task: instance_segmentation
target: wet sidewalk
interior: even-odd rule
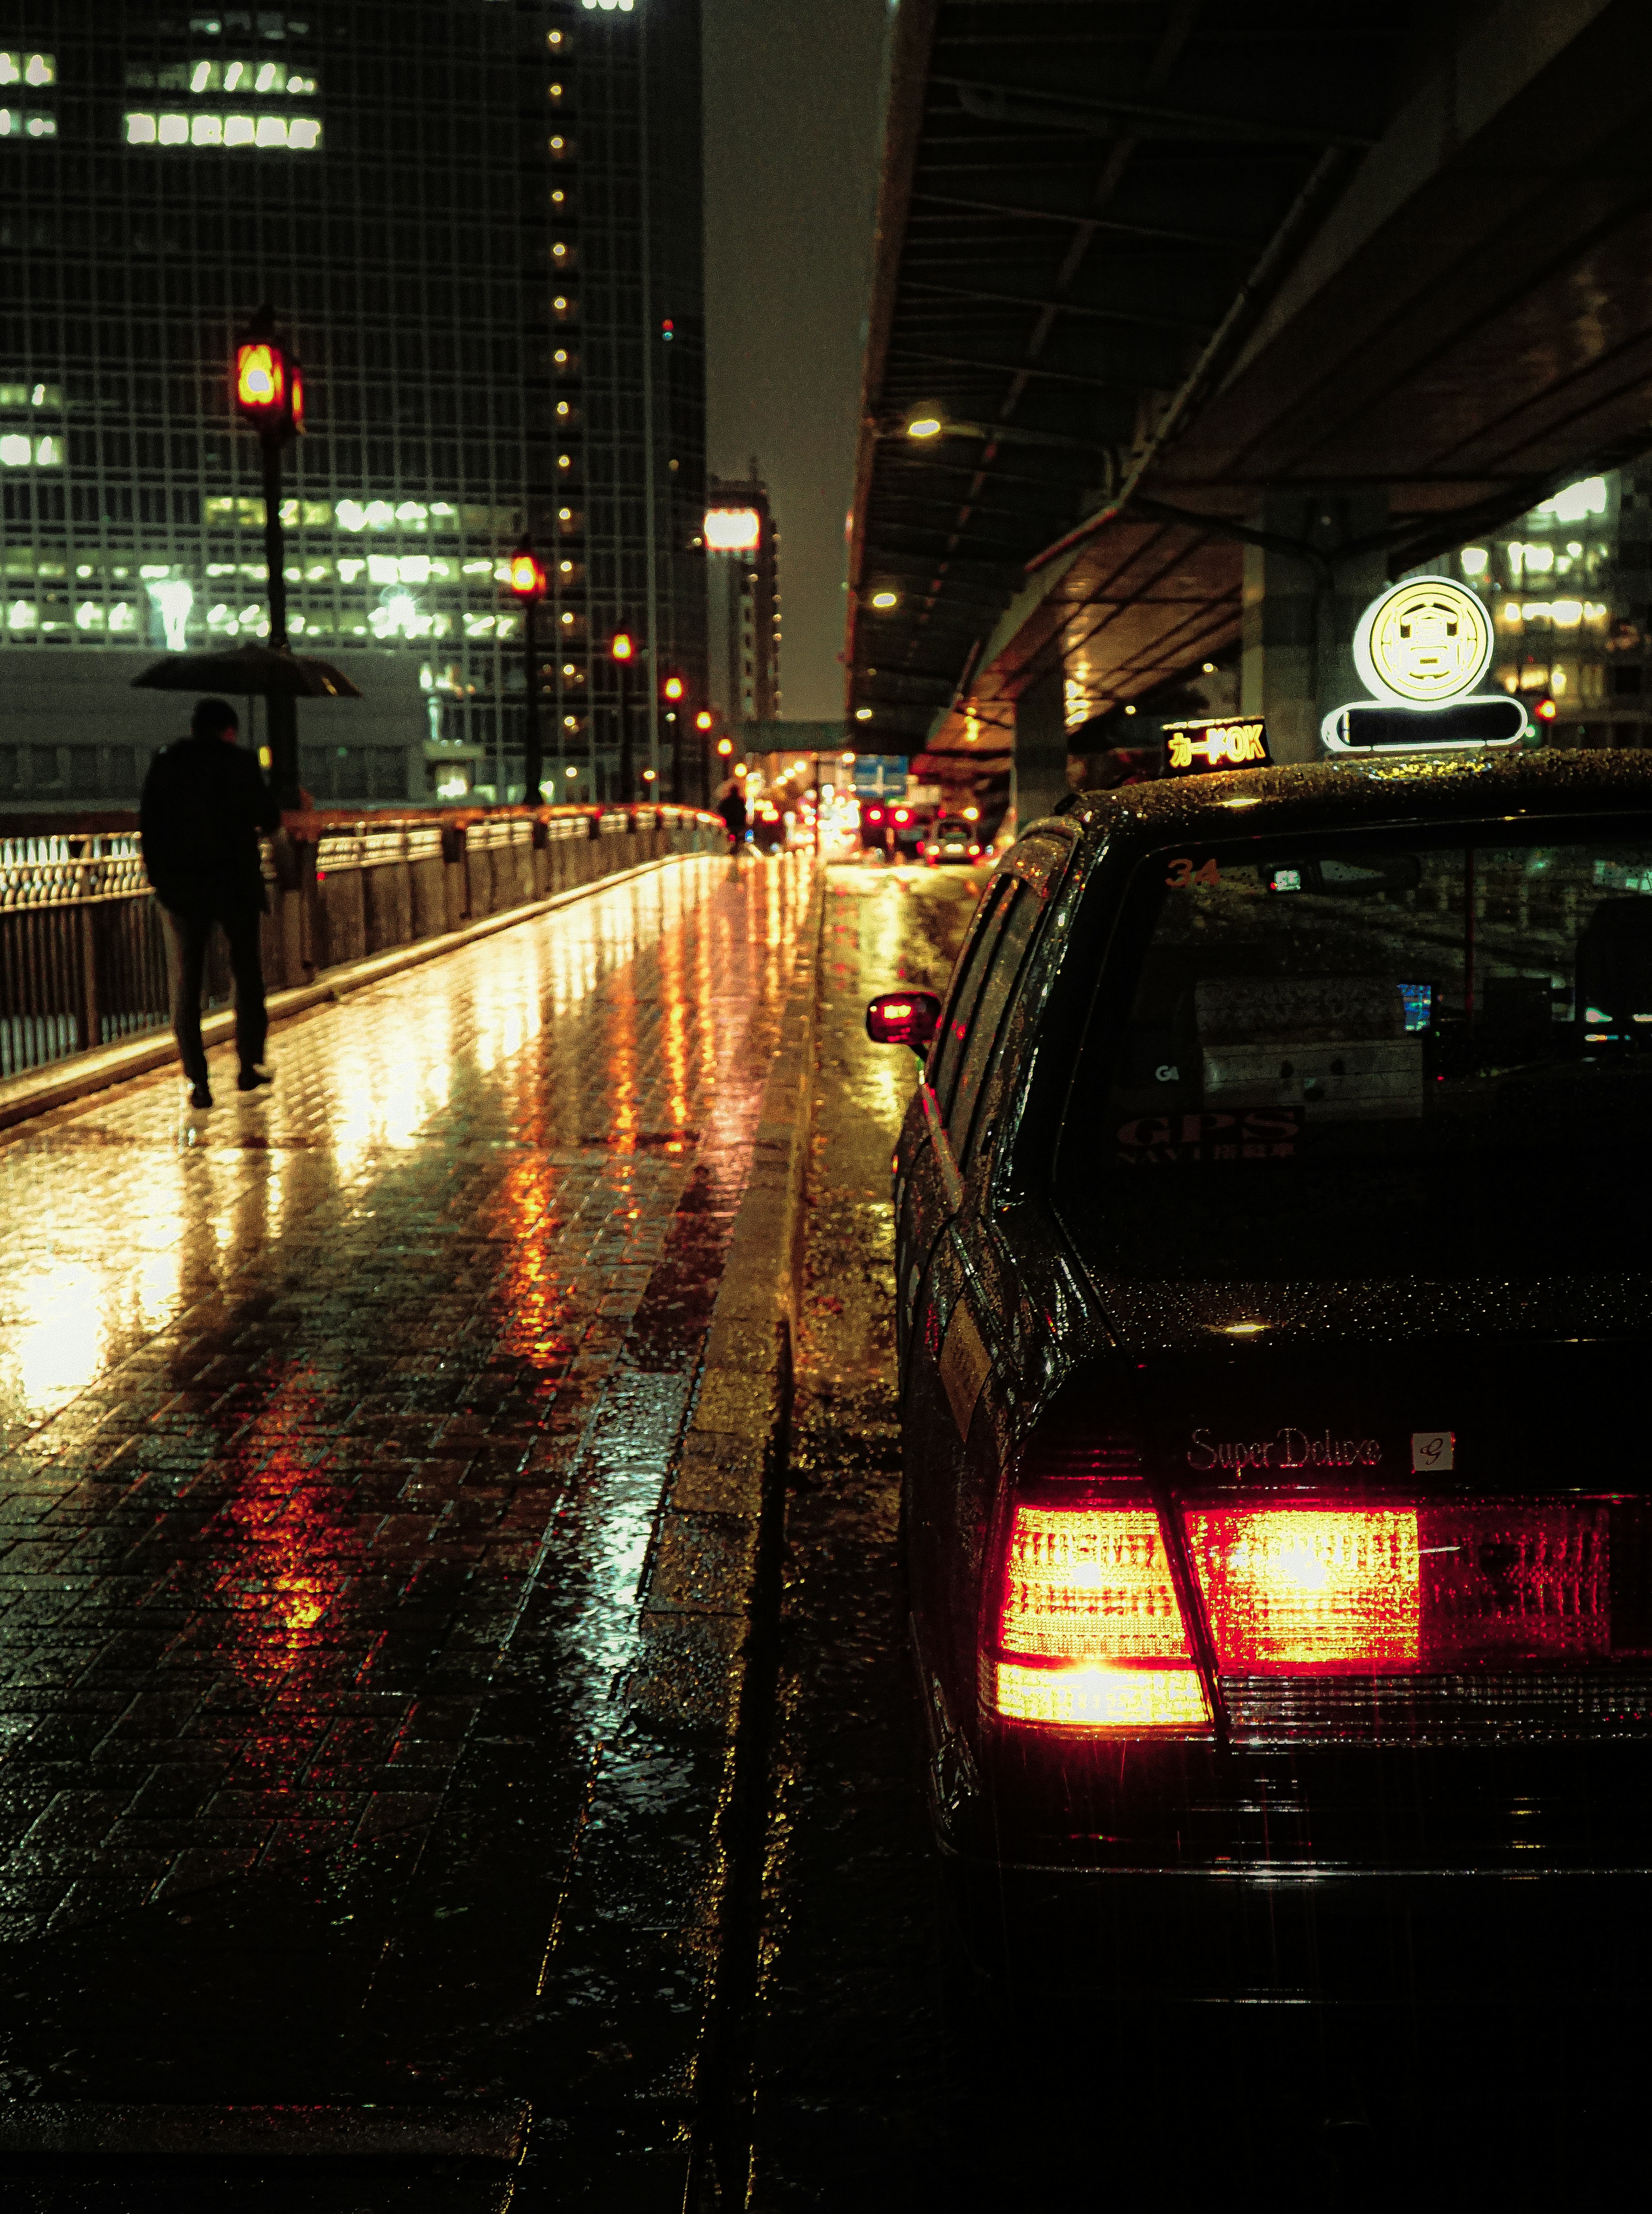
[[[246,1102],[223,1084],[211,1116],[180,1114],[175,1079],[148,1079],[28,1127],[0,1147],[0,2097],[207,2102],[482,2101],[531,2095],[548,2069],[566,2105],[632,2055],[603,2049],[604,1992],[568,1992],[548,2028],[557,1918],[615,1691],[634,1658],[637,1594],[667,1471],[688,1408],[808,896],[806,865],[701,859],[658,871],[380,986],[275,1034],[276,1092]]]

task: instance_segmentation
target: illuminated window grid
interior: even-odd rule
[[[190,642],[205,644],[205,615],[213,605],[262,602],[262,583],[236,576],[233,594],[205,570],[258,561],[257,532],[206,521],[201,505],[208,494],[253,498],[258,492],[255,446],[228,423],[211,332],[227,340],[251,304],[217,276],[231,238],[256,237],[278,304],[310,294],[314,311],[288,323],[310,364],[315,432],[303,448],[299,486],[322,499],[461,491],[468,504],[517,514],[524,489],[549,505],[570,487],[536,474],[529,450],[550,450],[549,429],[521,409],[528,394],[516,383],[517,411],[495,419],[493,396],[515,380],[493,364],[498,346],[523,344],[520,272],[526,261],[513,205],[486,211],[480,244],[474,235],[412,266],[398,240],[397,195],[413,176],[409,109],[389,106],[380,92],[393,40],[372,13],[345,5],[340,63],[312,70],[332,114],[366,107],[359,141],[325,138],[325,156],[312,164],[257,164],[231,179],[189,160],[161,181],[156,162],[142,180],[119,149],[95,154],[74,194],[39,193],[38,212],[71,248],[58,257],[64,267],[119,260],[130,272],[125,296],[103,306],[100,282],[81,286],[99,303],[72,321],[67,297],[52,301],[52,323],[16,349],[101,399],[90,446],[75,437],[59,501],[40,496],[7,517],[6,547],[27,552],[42,621],[72,624],[74,605],[101,596],[105,629],[80,632],[77,643],[112,642],[107,616],[137,578],[114,578],[113,568],[164,567],[190,581],[195,595]],[[638,620],[646,562],[639,516],[614,510],[627,491],[622,423],[640,404],[635,369],[636,310],[616,302],[607,269],[636,242],[631,218],[604,215],[594,232],[585,199],[586,145],[555,174],[579,174],[578,228],[560,225],[580,248],[579,396],[585,425],[569,443],[576,506],[595,542],[580,545],[581,581],[572,587],[555,576],[555,610],[575,613],[588,659],[605,626],[590,604],[596,584]],[[442,84],[439,110],[419,119],[425,149],[447,134],[483,144],[485,116],[516,103],[521,58],[502,25],[483,65],[475,67],[476,24],[468,17],[448,61],[431,58]],[[456,617],[446,639],[413,643],[407,650],[460,669],[460,734],[496,737],[510,678],[520,700],[517,643],[463,637],[460,608],[479,604],[468,579],[463,590],[419,595]],[[333,564],[331,579],[290,584],[290,605],[319,646],[349,638],[373,603],[362,578],[346,589],[335,565],[359,553],[361,541],[306,527],[293,535],[290,566]],[[454,432],[458,484],[430,477],[437,463],[403,442],[401,423],[431,392],[427,413],[457,415],[479,378],[488,388],[479,421]],[[610,193],[626,180],[617,126],[625,120],[625,55],[609,48],[597,59],[615,127],[601,150]],[[143,22],[127,19],[115,58],[121,81],[132,60],[155,67],[191,42],[150,35]],[[669,609],[680,576],[661,558],[660,651],[692,668],[696,657]],[[359,390],[372,368],[393,420],[385,437],[333,401]],[[107,69],[109,40],[58,40],[70,77]],[[583,108],[589,56],[569,52],[558,67],[570,93],[561,112],[570,119]],[[442,334],[448,355],[425,376],[401,358],[429,329]],[[342,224],[349,248],[372,263],[372,287],[358,286],[355,268],[333,263],[334,230]],[[589,388],[600,377],[612,395],[601,410],[603,454],[590,458]],[[441,327],[456,261],[467,285],[479,266],[489,273]],[[466,558],[503,555],[512,533],[497,529],[457,548]],[[131,86],[124,106],[160,112],[177,95]],[[567,5],[549,19],[570,26],[578,48],[579,10]],[[482,204],[488,167],[484,151],[472,165]],[[676,363],[687,369],[687,326],[680,321]],[[690,483],[671,485],[690,512],[697,503]],[[594,370],[586,337],[610,343]],[[124,412],[107,407],[111,388],[126,398]],[[429,540],[402,540],[401,550],[419,553]],[[589,684],[568,705],[584,712]],[[89,565],[98,574],[75,579],[69,572]],[[484,40],[496,35],[491,17],[482,17]],[[313,168],[315,182],[297,179],[299,167]],[[224,106],[222,88],[201,96]],[[633,341],[627,364],[618,340]],[[670,528],[662,496],[661,536]]]

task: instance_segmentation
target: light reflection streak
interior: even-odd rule
[[[277,1090],[248,1104],[229,1089],[212,1114],[178,1116],[174,1075],[104,1094],[69,1121],[0,1144],[0,1202],[10,1226],[0,1268],[0,1434],[14,1436],[50,1418],[195,1300],[216,1295],[315,1207],[324,1192],[350,1190],[437,1131],[450,1136],[459,1102],[474,1108],[476,1083],[515,1063],[524,1071],[547,1029],[700,906],[723,879],[723,865],[709,859],[681,864],[493,937],[431,969],[392,978],[276,1036]],[[669,1040],[673,1123],[686,1118],[689,1048],[679,993]],[[637,1055],[633,1009],[627,1048],[627,1117],[634,1128]],[[544,1090],[523,1075],[513,1086],[512,1107]],[[708,951],[700,931],[696,969],[709,983]],[[229,1073],[219,1058],[215,1080],[225,1086]]]

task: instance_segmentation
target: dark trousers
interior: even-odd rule
[[[201,995],[207,943],[215,923],[223,927],[228,939],[234,984],[237,1052],[242,1068],[262,1061],[267,1028],[262,971],[259,909],[249,906],[229,908],[218,914],[180,914],[161,909],[167,947],[172,1024],[185,1073],[192,1085],[206,1085],[207,1067],[201,1031]]]

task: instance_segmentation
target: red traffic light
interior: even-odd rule
[[[663,698],[672,702],[680,701],[684,696],[686,688],[682,676],[673,673],[666,676],[661,686]]]
[[[610,642],[610,654],[615,662],[628,662],[635,657],[635,642],[631,633],[621,629],[614,634]]]
[[[547,588],[547,575],[542,565],[530,547],[523,546],[517,549],[510,558],[508,571],[509,589],[521,601],[535,600],[542,596]]]
[[[1543,724],[1552,724],[1557,717],[1557,705],[1552,697],[1543,695],[1532,701],[1532,712],[1536,720]]]
[[[714,726],[715,716],[712,710],[701,708],[694,716],[694,725],[696,729],[702,732],[708,732]]]

